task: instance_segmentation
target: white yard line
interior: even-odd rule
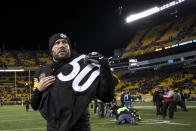
[[[30,115],[26,114],[22,114],[24,115],[17,115],[17,117],[30,117]],[[12,115],[0,115],[0,118],[5,117],[10,117]]]
[[[12,120],[8,119],[10,120],[0,120],[0,122],[9,122],[22,121],[33,120],[31,119],[20,119]]]
[[[37,128],[29,128],[19,129],[7,130],[0,130],[1,131],[22,131],[35,130],[46,129],[46,127],[41,127]]]
[[[164,120],[151,119],[147,119],[145,120],[137,121],[138,124],[148,124],[152,125],[159,124],[165,124],[178,125],[186,126],[190,126],[192,124],[178,123]],[[113,121],[113,123],[117,120],[115,119],[109,121]],[[103,123],[106,124],[108,123]]]
[[[155,109],[157,107],[155,106],[133,106],[134,108],[139,109]],[[196,108],[196,106],[185,106],[188,108]]]

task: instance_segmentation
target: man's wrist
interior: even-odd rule
[[[39,94],[37,95],[41,94],[41,92],[38,88],[35,88],[35,92],[34,90],[35,94]]]

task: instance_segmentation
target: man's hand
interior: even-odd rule
[[[45,90],[51,85],[55,82],[55,76],[47,76],[49,77],[42,78],[38,84],[38,85],[37,89],[41,92]]]
[[[99,64],[101,59],[105,58],[97,52],[92,52],[88,54],[85,58],[85,63],[92,63]]]

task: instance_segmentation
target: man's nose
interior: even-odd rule
[[[63,42],[60,42],[59,45],[59,47],[64,47],[64,46]]]

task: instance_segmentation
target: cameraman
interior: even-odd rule
[[[161,89],[155,88],[155,91],[153,97],[153,102],[155,106],[156,104],[156,113],[157,117],[160,117],[162,115],[163,111],[163,90]]]

